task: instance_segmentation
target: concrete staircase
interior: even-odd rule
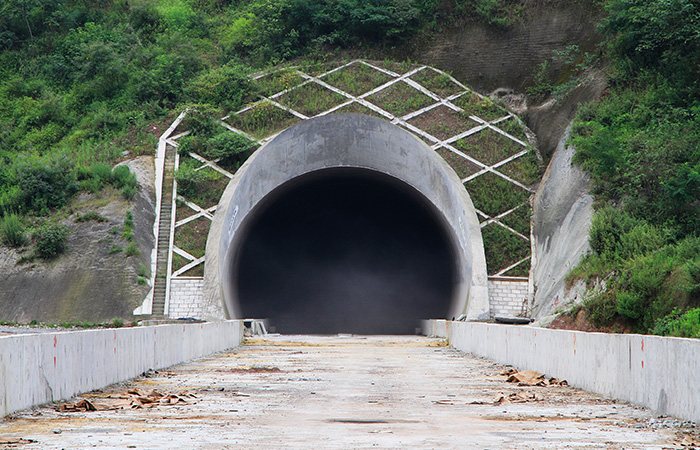
[[[157,242],[157,253],[156,272],[152,308],[152,318],[156,319],[165,318],[165,307],[167,288],[168,272],[168,264],[173,208],[174,167],[176,149],[171,146],[166,146],[163,178],[162,197],[159,215],[159,222]]]

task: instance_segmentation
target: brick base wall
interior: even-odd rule
[[[523,303],[528,297],[528,281],[519,279],[491,278],[488,283],[491,319],[497,316],[518,317],[523,309]],[[175,278],[171,280],[170,288],[169,317],[174,318],[197,317],[201,316],[201,309],[203,301],[203,278]]]
[[[170,285],[170,292],[169,311],[168,316],[174,319],[179,318],[200,317],[203,300],[203,278],[172,278]]]
[[[496,316],[515,317],[520,316],[523,310],[523,303],[527,301],[528,295],[528,281],[524,279],[491,278],[488,283],[489,292],[490,312],[491,319]]]

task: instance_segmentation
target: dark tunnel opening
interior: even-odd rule
[[[322,171],[299,178],[280,187],[258,205],[245,226],[236,271],[238,297],[243,317],[268,319],[277,332],[312,334],[352,333],[359,334],[414,334],[422,318],[446,318],[455,287],[456,261],[453,247],[442,222],[432,205],[414,189],[395,178],[367,170],[334,169]]]

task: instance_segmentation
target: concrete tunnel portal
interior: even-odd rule
[[[205,284],[214,301],[222,302],[228,318],[267,318],[277,332],[315,334],[351,333],[360,334],[413,334],[421,319],[466,316],[473,319],[488,313],[485,261],[479,226],[471,200],[451,168],[423,142],[404,130],[381,119],[355,114],[332,114],[295,124],[261,147],[236,174],[223,195],[208,239]]]

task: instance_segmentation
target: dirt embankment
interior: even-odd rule
[[[526,6],[522,18],[509,28],[503,29],[477,22],[464,23],[448,28],[416,46],[410,57],[418,61],[450,72],[459,80],[483,93],[490,93],[498,89],[522,94],[535,83],[534,75],[544,61],[549,61],[549,77],[556,82],[562,81],[569,69],[562,60],[552,60],[554,50],[561,51],[572,45],[577,45],[582,52],[598,53],[598,47],[601,37],[596,31],[596,25],[602,17],[602,12],[595,2],[587,0],[579,2],[559,2]],[[588,81],[574,90],[564,99],[554,104],[532,105],[525,110],[524,117],[527,124],[537,135],[540,150],[545,157],[550,157],[580,104],[597,98],[605,89],[605,77],[593,70],[587,77]]]

